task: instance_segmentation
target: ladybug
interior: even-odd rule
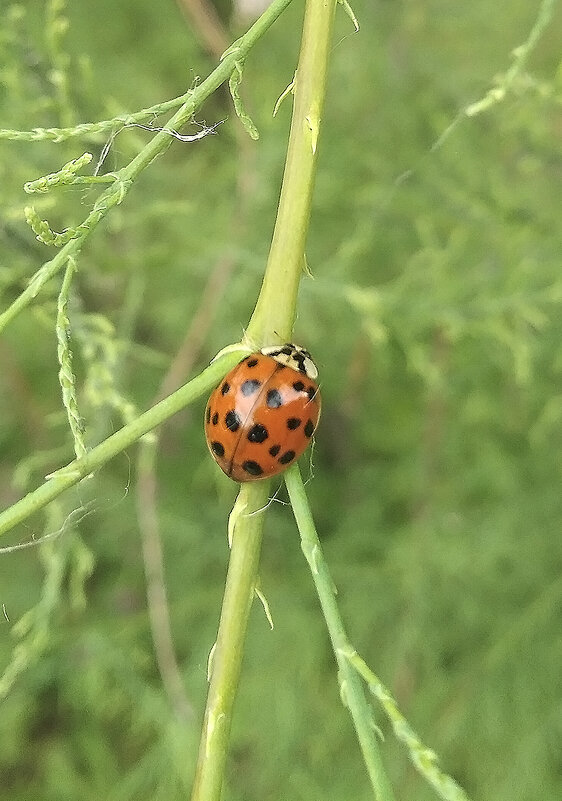
[[[282,472],[300,456],[308,446],[318,423],[321,407],[319,388],[316,380],[318,373],[309,353],[301,347],[288,343],[281,346],[267,347],[246,357],[228,373],[211,395],[205,411],[205,433],[208,446],[213,457],[226,475],[239,482],[265,479]]]

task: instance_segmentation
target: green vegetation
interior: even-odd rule
[[[292,92],[310,91],[318,109],[305,132],[313,149],[288,148],[293,171],[271,249],[294,94],[272,109],[296,73],[305,3],[276,0],[258,23],[232,22],[226,1],[206,26],[170,3],[47,0],[44,4],[6,4],[0,26],[0,410],[1,530],[0,575],[0,787],[10,801],[190,798],[228,560],[227,521],[238,491],[207,456],[201,421],[206,395],[240,355],[240,344],[208,366],[216,352],[248,335],[254,344],[291,335],[299,276],[294,339],[312,350],[320,371],[324,410],[312,457],[301,460],[306,495],[296,469],[283,480],[246,486],[237,502],[230,576],[251,592],[259,559],[259,594],[246,619],[236,615],[240,640],[225,639],[242,666],[226,765],[224,798],[343,801],[381,799],[465,798],[524,801],[562,796],[561,480],[562,426],[561,120],[560,7],[552,0],[512,3],[507,11],[479,0],[468,4],[370,2],[338,6],[330,45],[326,103],[321,114],[324,57],[311,45]],[[311,19],[308,42],[330,41],[320,16]],[[240,509],[260,509],[275,494],[266,512],[240,522]],[[224,658],[219,639],[211,670]],[[252,317],[267,263],[268,279]]]

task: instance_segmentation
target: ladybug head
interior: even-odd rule
[[[272,346],[261,349],[261,353],[271,357],[281,364],[304,374],[310,379],[315,380],[318,375],[318,371],[309,352],[303,348],[292,343],[287,343],[280,346]]]

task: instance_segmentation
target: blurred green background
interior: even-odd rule
[[[470,119],[460,112],[485,94],[513,63],[512,50],[528,38],[541,4],[514,0],[509,4],[355,0],[361,33],[338,11],[307,259],[315,280],[303,280],[295,338],[314,353],[322,381],[324,409],[307,488],[352,642],[392,691],[410,722],[474,800],[521,801],[562,798],[562,495],[560,489],[562,441],[562,233],[560,6],[503,102]],[[215,636],[227,563],[226,520],[237,491],[208,457],[202,430],[203,400],[163,428],[155,473],[168,603],[188,717],[171,704],[158,670],[148,615],[140,529],[147,522],[146,494],[138,488],[135,448],[3,540],[4,547],[62,529],[44,546],[0,555],[0,693],[0,795],[11,801],[182,799],[189,794],[206,691],[206,661]],[[152,404],[171,363],[195,375],[223,345],[239,340],[260,286],[275,214],[290,114],[287,100],[273,120],[272,107],[294,74],[303,6],[296,0],[250,55],[244,75],[243,96],[262,137],[256,143],[240,133],[224,86],[196,116],[196,122],[226,120],[214,135],[194,144],[176,143],[142,175],[122,206],[115,208],[84,246],[69,311],[80,406],[91,445]],[[272,632],[258,603],[252,610],[225,794],[232,801],[364,801],[372,797],[347,713],[340,703],[334,660],[289,507],[273,503],[267,520],[260,574],[276,626]],[[130,0],[9,5],[3,0],[0,30],[1,127],[21,129],[103,119],[182,94],[215,67],[218,56],[200,28],[172,1]],[[0,495],[3,509],[72,457],[72,444],[61,405],[54,325],[58,279],[4,331],[0,340]],[[29,198],[21,186],[89,150],[97,161],[107,136],[61,143],[0,141],[0,288],[4,310],[53,251],[36,242],[22,211],[31,202],[56,231],[83,221],[98,192],[79,186]],[[434,799],[377,709],[384,758],[399,799]],[[106,171],[126,165],[152,134],[130,128],[117,136],[103,166]],[[230,41],[245,29],[225,0],[217,12]],[[51,34],[66,16],[70,29]]]

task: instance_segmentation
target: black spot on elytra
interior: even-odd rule
[[[252,460],[246,460],[242,465],[243,470],[251,475],[256,476],[263,474],[263,470],[261,466],[256,462]]]
[[[223,396],[227,394],[229,392],[230,388],[230,386],[228,382],[224,382],[221,388],[221,393]]]
[[[281,395],[277,389],[273,389],[268,391],[266,401],[268,407],[273,408],[279,408],[283,403]]]
[[[290,430],[295,430],[301,425],[302,421],[300,418],[299,418],[292,417],[287,420],[287,428]]]
[[[311,437],[314,431],[314,426],[313,421],[309,419],[305,425],[304,430],[305,435],[309,438]]]
[[[265,441],[268,437],[268,432],[265,426],[261,424],[257,423],[252,427],[248,433],[247,438],[250,442],[261,443]]]
[[[253,394],[260,388],[261,384],[259,380],[254,379],[250,379],[243,382],[241,386],[241,391],[244,396],[247,397]]]
[[[280,451],[281,447],[278,443],[269,449],[269,453],[272,457],[276,457]]]
[[[303,391],[305,387],[303,382],[302,381],[298,381],[293,383],[293,387],[296,392],[301,392]]]
[[[213,415],[212,420],[212,424],[215,425],[218,423],[219,417],[218,412],[215,412]]]
[[[247,365],[248,368],[252,368],[255,367],[258,363],[258,359],[254,358],[250,360],[248,360]]]
[[[314,399],[317,392],[317,390],[314,386],[310,385],[306,390],[306,392],[310,400]]]
[[[279,463],[284,464],[284,465],[290,463],[295,457],[295,451],[291,450],[288,450],[278,459]]]
[[[206,423],[208,424],[210,423],[211,415],[211,410],[209,406],[208,406],[206,410]]]
[[[241,419],[238,413],[234,410],[230,410],[225,416],[225,422],[226,426],[229,430],[233,432],[237,431],[241,423]]]
[[[225,450],[223,445],[219,442],[215,441],[211,443],[211,448],[214,454],[220,458],[224,457]]]

